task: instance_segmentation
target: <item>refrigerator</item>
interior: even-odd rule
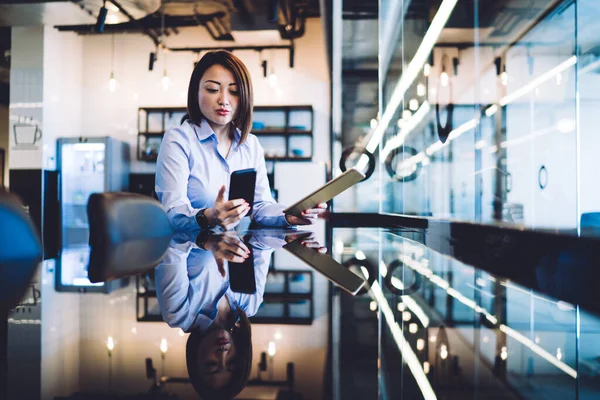
[[[129,171],[129,144],[109,137],[98,137],[90,138],[80,137],[78,138],[60,138],[57,142],[58,193],[60,206],[59,243],[60,255],[57,260],[55,270],[55,289],[60,292],[86,292],[107,293],[127,285],[128,279],[93,284],[89,281],[87,270],[90,252],[89,239],[89,225],[87,215],[87,203],[91,193],[127,191]]]

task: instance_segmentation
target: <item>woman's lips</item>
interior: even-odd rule
[[[214,343],[219,346],[223,346],[229,344],[230,342],[229,340],[225,339],[219,339]]]
[[[229,111],[227,110],[217,110],[216,113],[222,116],[225,116],[229,114]]]

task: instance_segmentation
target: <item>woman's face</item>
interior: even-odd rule
[[[224,126],[230,123],[233,119],[236,113],[239,101],[238,85],[231,71],[219,64],[215,64],[206,70],[200,82],[198,97],[201,112],[213,127],[218,126]]]
[[[235,363],[236,351],[234,342],[231,335],[227,330],[221,329],[213,329],[202,340],[198,348],[198,359],[200,374],[206,385],[214,389],[218,389],[223,387],[229,383],[233,375],[234,369],[238,367]]]

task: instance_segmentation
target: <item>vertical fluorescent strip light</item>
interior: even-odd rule
[[[365,147],[369,152],[373,153],[378,146],[380,141],[392,118],[400,104],[405,93],[415,80],[420,73],[446,23],[454,9],[458,0],[443,0],[411,62],[401,76],[393,92],[392,96],[378,125],[371,136],[365,139],[367,143]],[[362,156],[356,167],[360,170],[365,168],[368,161],[367,156]]]
[[[577,63],[577,56],[573,56],[568,59],[545,73],[536,78],[526,85],[517,90],[512,93],[507,95],[500,99],[500,105],[504,106],[519,98],[528,93],[539,86],[543,83],[554,77],[558,74],[564,71]]]

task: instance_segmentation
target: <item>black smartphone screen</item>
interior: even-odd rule
[[[253,251],[252,246],[247,244],[250,253],[248,258],[241,263],[228,262],[229,270],[230,287],[233,292],[250,294],[254,294],[256,291],[256,283],[255,279]]]
[[[256,181],[256,170],[252,168],[248,169],[240,170],[232,172],[230,179],[229,196],[229,200],[239,199],[242,198],[250,205],[250,210],[247,215],[251,214],[254,201],[254,197]]]

